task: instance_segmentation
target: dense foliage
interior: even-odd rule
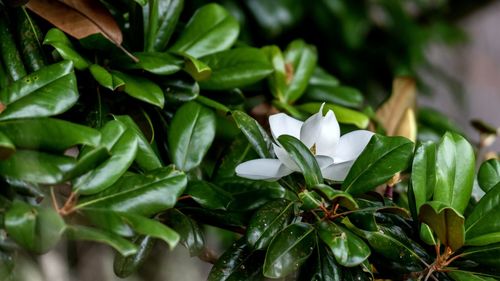
[[[62,240],[89,240],[107,244],[116,250],[114,270],[120,278],[134,274],[159,239],[172,248],[181,243],[194,256],[206,255],[204,224],[234,232],[236,240],[215,263],[207,280],[258,280],[294,276],[299,280],[368,280],[376,278],[399,280],[493,280],[500,277],[500,163],[495,159],[483,162],[476,176],[477,149],[439,113],[415,108],[415,81],[408,77],[395,77],[391,97],[379,107],[371,107],[359,90],[344,85],[320,65],[324,54],[308,41],[293,38],[282,50],[278,45],[250,46],[251,29],[243,28],[232,13],[243,7],[226,0],[226,7],[213,3],[183,10],[184,0],[89,1],[63,0],[32,0],[26,3],[0,1],[0,233],[0,280],[11,278],[17,252],[46,253]],[[376,132],[355,159],[344,181],[326,180],[316,145],[306,146],[302,140],[286,134],[272,137],[268,135],[268,116],[283,111],[297,119],[305,120],[312,115],[335,114],[342,135],[362,128]],[[236,166],[251,159],[278,157],[277,144],[298,171],[271,181],[253,180],[236,175]],[[267,1],[246,1],[262,25],[286,27],[285,19],[261,12],[274,10]],[[359,46],[362,35],[350,37],[351,29],[364,31],[368,22],[359,27],[355,17],[339,18],[346,45]],[[480,200],[471,196],[474,187],[486,193]],[[381,7],[401,11],[390,1],[381,1]],[[267,41],[281,31],[268,28]],[[267,22],[277,18],[279,25]]]

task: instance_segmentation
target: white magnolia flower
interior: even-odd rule
[[[279,136],[284,135],[289,135],[298,139],[307,146],[315,156],[321,170],[322,176],[326,179],[338,181],[343,181],[354,162],[366,146],[374,133],[366,130],[357,130],[340,136],[340,129],[336,118],[334,112],[330,110],[323,116],[323,104],[318,113],[314,114],[304,122],[295,119],[283,113],[279,113],[269,117],[269,121],[272,135],[276,143]],[[273,149],[278,159],[258,159],[252,160],[239,164],[236,168],[236,174],[241,177],[260,180],[275,180],[288,175],[293,172],[300,172],[301,170],[284,149],[278,144],[273,143]]]

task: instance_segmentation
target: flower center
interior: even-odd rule
[[[316,144],[312,144],[314,145],[310,148],[311,153],[314,155],[316,155]]]

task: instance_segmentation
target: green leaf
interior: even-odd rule
[[[133,241],[137,246],[137,251],[135,254],[125,257],[118,253],[115,256],[113,267],[114,271],[117,276],[121,278],[125,278],[131,275],[136,272],[139,267],[143,264],[153,248],[155,243],[155,239],[150,236],[137,236]]]
[[[131,226],[125,222],[124,218],[117,212],[108,209],[102,208],[82,208],[81,210],[84,215],[89,221],[93,226],[100,229],[120,236],[127,237],[133,237],[135,233]]]
[[[409,166],[413,152],[413,142],[403,137],[388,137],[375,134],[361,154],[354,163],[342,185],[342,189],[352,195],[357,195],[373,189],[377,186],[386,182],[396,173],[404,170]]]
[[[314,229],[311,225],[304,223],[295,223],[290,225],[277,234],[271,242],[266,253],[263,269],[264,276],[271,278],[279,278],[284,277],[298,269],[312,253],[315,245],[315,234]]]
[[[298,194],[299,199],[301,203],[300,208],[305,211],[308,211],[320,208],[324,203],[323,199],[317,192],[313,191],[304,190]]]
[[[0,160],[4,160],[9,158],[11,155],[15,153],[16,149],[15,145],[12,142],[1,130],[0,132]],[[1,123],[0,123],[1,126],[3,124]]]
[[[478,172],[478,181],[479,185],[483,191],[487,193],[491,189],[500,182],[500,160],[496,159],[490,159],[490,160],[483,162]]]
[[[191,180],[186,189],[185,193],[191,196],[191,198],[203,207],[210,209],[226,209],[226,208],[231,200],[231,195],[216,185],[209,182],[198,180]]]
[[[209,281],[233,281],[246,280],[244,281],[262,280],[262,266],[263,252],[255,252],[245,243],[245,239],[242,238],[232,244],[217,261],[212,268],[207,279]]]
[[[139,234],[146,235],[163,240],[164,242],[168,244],[171,250],[176,246],[180,239],[180,236],[174,230],[163,224],[155,220],[133,214],[123,213],[118,214],[123,217],[128,224]]]
[[[285,60],[282,52],[278,47],[273,45],[274,46],[267,46],[262,48],[268,59],[272,64],[274,72],[268,79],[269,83],[269,87],[273,96],[280,101],[285,101],[285,93],[287,89],[287,74],[285,66]]]
[[[104,243],[112,247],[117,250],[120,254],[124,256],[128,256],[137,253],[137,247],[130,242],[114,234],[106,232],[96,229],[88,227],[72,225],[67,227],[66,232],[68,238],[74,240],[83,240],[99,242]]]
[[[320,184],[313,187],[313,191],[314,190],[324,198],[328,200],[332,205],[338,204],[341,206],[345,207],[350,210],[354,210],[358,208],[358,204],[350,194],[343,191],[337,190],[327,185],[323,184]]]
[[[9,158],[0,162],[0,173],[2,176],[15,179],[34,183],[45,184],[55,184],[63,181],[65,173],[69,172],[75,166],[75,160],[69,157],[50,154],[36,151],[26,150],[18,150]]]
[[[87,69],[90,65],[88,61],[77,52],[72,44],[65,34],[60,30],[56,28],[51,28],[46,34],[43,43],[45,45],[50,45],[56,49],[56,50],[63,59],[72,61],[75,68],[79,70],[83,70]]]
[[[131,62],[129,58],[124,59],[119,62],[118,66],[125,69],[141,69],[154,74],[159,75],[169,75],[177,72],[180,70],[183,63],[183,60],[168,53],[164,52],[137,52],[133,54],[139,61],[135,63]]]
[[[200,254],[203,250],[205,245],[205,241],[202,230],[196,222],[192,219],[176,209],[171,209],[162,215],[162,218],[165,219],[165,223],[174,229],[180,236],[180,243],[186,247],[189,251],[191,256],[196,256]]]
[[[323,183],[323,180],[320,168],[316,160],[309,149],[299,140],[292,136],[286,135],[282,135],[278,137],[278,141],[281,145],[300,168],[304,176],[305,181],[307,186],[312,187],[319,184]]]
[[[452,270],[453,271],[447,273],[453,280],[458,281],[494,281],[499,279],[485,276],[482,276],[478,274],[474,274],[471,272],[464,271]]]
[[[237,21],[221,6],[212,2],[198,9],[191,18],[179,38],[170,49],[172,51],[186,53],[196,58],[200,57],[228,49],[233,45],[237,38],[239,33],[239,26]]]
[[[97,193],[107,188],[117,181],[126,171],[129,168],[136,156],[137,148],[137,137],[131,129],[127,129],[121,122],[114,120],[107,123],[101,130],[102,136],[102,144],[110,151],[111,157],[94,169],[83,175],[73,181],[73,190],[81,194],[92,194]]]
[[[362,106],[364,98],[360,91],[354,88],[345,86],[340,86],[337,79],[318,66],[316,66],[313,76],[310,78],[308,86],[304,95],[302,98],[306,101],[323,102],[349,107],[358,108]]]
[[[346,279],[342,279],[342,268],[335,260],[333,255],[325,245],[321,244],[316,246],[315,251],[307,261],[301,268],[299,274],[299,280],[324,281],[340,281]]]
[[[255,212],[248,225],[246,239],[250,247],[258,250],[265,249],[276,235],[279,232],[289,223],[294,211],[294,207],[295,203],[283,199],[279,199],[268,203]]]
[[[462,247],[464,243],[464,217],[458,212],[444,203],[436,201],[432,201],[426,203],[420,207],[420,214],[419,216],[420,220],[427,224],[437,235],[438,239],[445,245],[451,247],[451,249],[455,251]]]
[[[112,74],[102,66],[95,64],[93,64],[89,66],[89,70],[91,74],[98,83],[102,86],[112,91],[113,91],[125,85],[125,82],[121,79],[115,75]]]
[[[164,96],[162,91],[160,87],[156,84],[148,79],[144,78],[140,76],[134,76],[120,72],[116,71],[112,71],[111,74],[117,77],[125,83],[123,91],[132,97],[150,104],[163,108],[164,104]]]
[[[212,69],[206,63],[191,56],[187,54],[181,53],[180,55],[184,56],[185,60],[185,64],[184,69],[193,78],[197,81],[204,81],[210,78],[212,74]]]
[[[46,208],[31,206],[21,201],[15,200],[5,214],[5,226],[9,236],[24,248],[39,254],[47,252],[57,244],[65,228],[65,224],[62,218],[54,210]]]
[[[336,224],[329,221],[323,221],[318,224],[318,232],[319,236],[330,248],[337,262],[343,266],[350,267],[359,265],[365,261],[370,255],[370,249],[363,240],[350,231]]]
[[[237,125],[246,137],[249,142],[257,153],[261,158],[270,158],[271,156],[270,152],[271,144],[271,140],[269,136],[259,123],[254,119],[245,113],[241,111],[236,110],[231,112],[232,115]]]
[[[451,207],[460,213],[463,213],[469,201],[472,189],[474,178],[474,174],[475,158],[473,149],[469,143],[461,136],[457,134],[448,132],[443,137],[438,146],[437,152],[436,169],[437,179],[436,186],[440,187],[434,190],[433,200],[446,203]]]
[[[286,90],[283,94],[283,102],[293,103],[295,101],[303,95],[316,66],[317,59],[317,55],[315,47],[307,44],[301,40],[295,40],[289,44],[284,53],[285,62],[287,66],[284,69],[291,69],[287,74],[287,86]]]
[[[184,171],[188,171],[199,165],[209,148],[215,136],[215,115],[212,110],[208,109],[196,102],[188,102],[178,109],[173,118],[169,131],[168,138],[168,142],[172,160],[176,167]]]
[[[145,34],[145,50],[149,52],[152,51],[164,51],[171,36],[174,31],[184,5],[184,0],[175,0],[169,1],[153,0],[149,2],[149,8],[148,23]],[[148,2],[145,0],[143,5]]]
[[[497,258],[500,256],[500,243],[494,243],[496,244],[491,244],[483,246],[477,247],[470,247],[464,248],[463,252],[459,255],[468,260],[471,260],[485,266],[493,268],[500,268],[500,259]]]
[[[411,180],[412,188],[415,199],[415,206],[418,214],[420,207],[431,198],[436,186],[436,147],[435,143],[428,142],[419,145],[416,150],[412,166],[412,171]]]
[[[409,239],[403,231],[397,226],[388,227],[380,226],[380,230],[371,232],[357,229],[354,231],[365,239],[369,244],[371,246],[372,252],[376,252],[388,261],[402,263],[407,271],[421,271],[426,263],[425,260],[427,256],[426,252],[417,244]]]
[[[172,101],[177,103],[180,102],[185,102],[190,101],[196,99],[199,95],[200,90],[197,82],[192,79],[193,78],[187,77],[190,79],[184,79],[180,78],[174,80],[164,81],[162,85],[167,101]]]
[[[363,129],[367,127],[370,121],[368,116],[360,112],[340,106],[335,105],[326,103],[323,108],[324,112],[331,110],[334,112],[338,122],[346,124],[351,124]],[[302,111],[312,114],[317,113],[321,107],[322,103],[314,102],[310,102],[312,103],[307,103],[296,106],[296,108]]]
[[[228,90],[234,88],[241,88],[255,83],[263,79],[273,72],[272,66],[264,53],[259,49],[246,47],[244,48],[238,48],[220,52],[204,57],[201,60],[213,70],[210,79],[200,83],[201,88],[213,90]]]
[[[0,89],[0,101],[7,107],[0,114],[0,120],[5,120],[17,118],[42,117],[60,114],[72,107],[76,102],[78,98],[78,91],[76,83],[76,78],[73,69],[73,65],[71,61],[63,61],[42,68],[12,83],[6,88]]]
[[[102,192],[86,197],[80,197],[80,204],[74,208],[78,209],[86,207],[97,208],[104,207],[116,211],[136,214],[149,217],[157,213],[173,207],[184,190],[187,183],[186,175],[170,166],[148,172],[143,175],[129,173],[123,176],[114,184]]]
[[[74,178],[82,175],[97,167],[105,161],[111,156],[107,148],[103,146],[100,146],[94,149],[89,152],[84,154],[83,156],[79,158],[73,167],[68,171],[64,174],[64,179],[68,180],[72,180]]]
[[[144,135],[139,127],[130,116],[126,115],[121,115],[119,116],[114,116],[115,119],[121,122],[130,130],[134,132],[137,138],[138,148],[136,157],[135,161],[142,170],[148,171],[160,168],[163,166],[159,158],[152,148],[150,144]]]
[[[99,131],[88,127],[62,120],[49,118],[39,118],[35,119],[24,119],[8,121],[0,123],[0,131],[11,140],[14,145],[19,148],[57,152],[62,152],[73,146],[81,144],[92,146],[97,146],[101,139],[101,135]]]
[[[500,183],[497,183],[490,191],[483,196],[467,218],[465,222],[465,236],[466,234],[465,244],[468,245],[480,246],[498,242],[500,242],[500,212],[498,212],[500,205]]]

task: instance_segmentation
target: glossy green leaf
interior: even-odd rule
[[[300,208],[305,211],[309,211],[312,210],[317,209],[324,205],[324,200],[317,192],[313,191],[304,190],[298,194],[299,199],[301,203]]]
[[[0,132],[0,160],[4,160],[9,158],[13,153],[15,153],[16,148],[15,146],[9,138],[1,131]]]
[[[66,232],[68,238],[74,240],[80,240],[93,241],[107,244],[117,250],[120,254],[124,256],[128,256],[137,253],[137,247],[133,244],[127,240],[116,235],[111,233],[88,227],[72,225],[67,227]]]
[[[173,45],[170,49],[172,51],[186,53],[196,58],[200,57],[228,49],[233,45],[237,38],[239,33],[239,27],[238,23],[224,8],[217,4],[213,3],[204,6],[198,9],[191,18],[177,41]]]
[[[131,117],[127,115],[122,115],[118,116],[114,116],[116,120],[122,122],[126,127],[134,132],[137,138],[137,142],[138,146],[135,161],[141,169],[147,171],[157,169],[162,167],[162,164],[159,158],[152,148],[150,144],[144,135],[139,127]]]
[[[145,51],[164,51],[175,28],[184,5],[184,0],[172,0],[166,1],[158,0],[149,1],[149,6],[148,23],[145,34]]]
[[[316,86],[333,87],[340,86],[340,82],[337,78],[330,74],[324,69],[317,65],[316,66],[313,73],[309,81],[309,86]],[[327,101],[325,100],[318,100],[321,101]]]
[[[474,178],[474,174],[475,158],[473,149],[466,139],[459,135],[454,133],[446,133],[439,144],[437,150],[436,171],[437,179],[436,184],[439,188],[434,190],[433,200],[446,203],[460,213],[463,213],[469,201],[472,189]]]
[[[436,147],[435,143],[422,143],[417,147],[413,161],[411,180],[412,188],[415,199],[415,206],[418,214],[420,207],[431,198],[436,186]]]
[[[103,146],[99,146],[85,154],[77,160],[75,164],[70,170],[65,173],[64,178],[68,180],[72,180],[74,178],[82,175],[97,167],[105,161],[111,157],[110,153],[108,149]]]
[[[149,217],[157,213],[173,207],[184,190],[187,182],[186,175],[170,166],[148,172],[143,175],[129,173],[123,176],[114,184],[102,192],[91,196],[80,198],[80,204],[76,206],[76,209],[87,207],[96,208],[104,207],[115,211],[131,213],[144,216]]]
[[[498,211],[500,207],[500,183],[497,183],[490,191],[483,196],[467,218],[465,222],[465,229],[466,235],[465,244],[468,245],[480,246],[498,242],[500,242],[500,212]]]
[[[154,74],[161,75],[169,75],[177,72],[180,70],[184,60],[165,52],[142,52],[140,53],[135,53],[133,54],[139,61],[135,63],[130,61],[130,59],[120,61],[119,67],[126,69],[141,69]]]
[[[245,239],[240,239],[233,243],[224,253],[213,266],[207,279],[209,281],[233,281],[246,280],[250,281],[257,280],[263,280],[262,271],[262,266],[263,252],[255,252],[245,243]]]
[[[42,68],[18,80],[11,84],[6,88],[0,89],[0,100],[6,107],[0,114],[0,121],[17,118],[42,117],[63,113],[74,105],[78,98],[78,92],[76,82],[76,78],[73,69],[73,65],[71,61],[63,61]]]
[[[305,264],[301,267],[298,280],[323,281],[338,281],[345,280],[342,277],[342,268],[336,261],[333,255],[325,245],[320,244],[316,246],[315,250]]]
[[[274,201],[272,201],[266,204],[255,212],[249,223],[246,236],[246,240],[250,246],[256,249],[265,249],[276,235],[279,232],[288,224],[294,212],[294,207],[295,203],[282,199]]]
[[[125,222],[124,218],[117,212],[108,209],[102,208],[82,208],[82,214],[88,219],[92,226],[111,233],[124,237],[133,237],[135,233],[131,226]]]
[[[413,142],[403,137],[388,137],[376,134],[372,138],[361,154],[354,163],[345,180],[342,185],[343,190],[353,195],[357,195],[366,192],[387,181],[396,173],[404,170],[409,166],[413,152]]]
[[[120,72],[116,71],[111,71],[112,75],[117,77],[125,83],[123,91],[132,97],[150,104],[163,108],[164,104],[164,97],[163,93],[161,89],[158,85],[151,81],[147,79],[140,76],[134,76]]]
[[[295,223],[290,225],[277,234],[271,242],[266,253],[263,269],[264,276],[271,278],[279,278],[284,277],[298,269],[307,259],[312,254],[315,244],[315,233],[314,229],[311,225],[303,223]]]
[[[320,184],[313,187],[314,190],[324,198],[328,200],[333,205],[338,204],[350,210],[354,210],[358,208],[358,204],[350,194],[340,190],[337,190],[327,185],[323,184]]]
[[[168,138],[168,142],[173,163],[180,169],[184,171],[188,171],[199,165],[209,148],[215,136],[215,115],[212,110],[208,109],[196,102],[188,102],[178,109],[173,118],[169,131]]]
[[[203,250],[205,246],[205,241],[202,230],[196,222],[192,219],[176,209],[171,209],[164,213],[161,217],[165,219],[165,223],[174,229],[180,236],[180,243],[186,247],[189,251],[191,256],[196,256],[200,254]]]
[[[176,246],[180,239],[179,234],[169,227],[163,224],[158,221],[137,215],[121,212],[123,213],[118,214],[123,217],[125,220],[134,230],[136,232],[143,235],[147,235],[162,240],[169,245],[170,249],[172,249]]]
[[[347,229],[329,221],[323,221],[318,224],[318,232],[319,236],[330,248],[337,262],[343,266],[350,267],[359,265],[368,258],[371,252],[369,247],[363,240]]]
[[[271,140],[269,136],[259,123],[254,119],[244,112],[236,110],[231,113],[237,125],[246,137],[249,142],[257,153],[261,158],[271,158],[270,150],[271,144]]]
[[[273,200],[283,198],[287,196],[287,190],[277,182],[260,181],[246,180],[239,177],[223,181],[222,187],[232,194],[232,200],[229,204],[227,209],[237,211],[245,211],[257,209],[266,203]]]
[[[126,171],[129,168],[136,156],[137,148],[137,137],[131,129],[127,129],[121,122],[114,120],[109,122],[101,129],[102,139],[102,144],[110,151],[111,157],[101,164],[95,169],[81,176],[73,181],[73,189],[81,194],[92,194],[97,193],[107,188],[117,181]]]
[[[29,150],[17,150],[10,158],[0,161],[0,173],[2,176],[24,181],[43,184],[54,184],[62,182],[66,173],[70,171],[75,166],[76,162],[73,158]]]
[[[482,163],[478,172],[478,181],[479,185],[483,191],[487,193],[491,189],[500,182],[500,160],[496,159],[491,159]]]
[[[268,79],[271,92],[274,97],[280,101],[285,101],[285,93],[287,89],[288,82],[287,81],[287,74],[285,66],[285,59],[283,54],[279,47],[273,45],[271,46],[267,46],[262,48],[268,59],[271,63],[273,67],[273,73]]]
[[[492,277],[484,276],[470,272],[464,271],[453,270],[453,271],[447,273],[453,280],[458,281],[494,281],[499,279],[497,279]]]
[[[193,100],[197,98],[199,94],[200,90],[198,83],[189,77],[188,79],[181,78],[169,81],[165,81],[162,85],[167,101],[180,102],[185,102]]]
[[[31,206],[21,201],[15,200],[5,214],[5,227],[10,237],[23,247],[29,250],[39,254],[47,252],[57,244],[65,228],[65,224],[62,218],[53,209]]]
[[[212,225],[220,228],[227,229],[241,228],[247,225],[249,220],[249,213],[245,213],[240,211],[230,211],[199,208],[200,207],[183,207],[181,210],[182,212],[191,217],[196,221],[201,221],[205,224]]]
[[[368,116],[360,112],[340,106],[326,103],[323,108],[324,111],[332,110],[334,112],[338,122],[346,124],[351,124],[363,129],[367,127],[370,121]],[[312,114],[317,113],[321,107],[323,103],[315,102],[310,102],[312,103],[307,103],[296,106],[296,108],[302,111]]]
[[[197,180],[194,180],[189,182],[187,187],[185,193],[191,196],[192,199],[205,208],[212,209],[226,209],[229,203],[232,199],[230,194],[216,185],[209,182]]]
[[[283,96],[283,101],[285,102],[292,103],[303,95],[316,66],[317,59],[317,55],[315,47],[307,44],[301,40],[295,40],[289,44],[284,54],[285,62],[289,71],[287,74],[287,88]]]
[[[305,99],[318,102],[325,102],[333,104],[337,104],[342,106],[358,108],[362,105],[363,101],[363,96],[360,91],[354,88],[345,86],[329,86],[313,85],[310,83],[304,96]]]
[[[91,64],[75,50],[73,45],[64,33],[60,30],[56,28],[52,28],[46,33],[45,38],[43,42],[44,45],[50,45],[56,49],[56,50],[63,59],[72,61],[76,69],[81,70],[87,69]]]
[[[267,39],[270,38],[275,38],[295,25],[302,17],[304,8],[303,3],[292,0],[276,0],[272,1],[264,0],[247,0],[242,2],[244,2],[250,11],[252,16],[261,28],[259,30],[259,35]],[[265,33],[262,36],[261,33]]]
[[[419,245],[414,242],[412,242],[400,228],[396,226],[388,227],[380,226],[380,230],[371,232],[358,230],[355,232],[365,239],[371,247],[372,251],[377,253],[389,261],[398,262],[404,264],[407,271],[421,271],[425,266],[427,255],[424,250]]]
[[[225,90],[244,87],[255,83],[263,79],[273,72],[272,66],[264,53],[259,49],[246,47],[244,48],[238,48],[216,53],[202,58],[201,60],[213,70],[210,79],[200,83],[201,88],[213,90]]]
[[[137,271],[139,267],[143,264],[153,248],[155,243],[155,239],[150,236],[137,236],[133,241],[137,246],[137,251],[135,254],[125,257],[118,253],[115,256],[113,267],[114,271],[117,276],[121,278],[125,278],[131,275]]]
[[[180,55],[184,56],[185,60],[185,64],[184,69],[189,75],[197,81],[204,81],[210,78],[212,74],[212,69],[206,63],[191,56],[187,54],[181,53]]]
[[[62,152],[73,146],[81,144],[92,146],[97,146],[101,140],[101,136],[100,132],[92,128],[62,120],[50,118],[38,118],[36,119],[22,119],[3,122],[0,123],[0,130],[5,136],[9,138],[16,147],[20,148],[58,152]]]
[[[455,251],[463,246],[465,234],[464,227],[464,217],[458,212],[444,203],[436,201],[432,201],[426,203],[420,207],[419,217],[421,221],[427,224],[436,234],[439,240],[445,245],[450,247]]]
[[[461,254],[462,257],[476,262],[484,266],[487,266],[493,268],[500,268],[500,259],[497,258],[500,256],[500,243],[494,243],[496,244],[491,244],[483,246],[475,247],[470,247],[464,248],[464,250]]]
[[[312,187],[319,184],[323,183],[323,180],[320,168],[316,160],[309,149],[299,140],[292,136],[286,135],[281,135],[278,139],[278,141],[281,145],[300,168],[304,176],[307,186]]]
[[[117,76],[112,74],[108,70],[101,66],[96,64],[92,64],[89,66],[89,70],[91,74],[98,83],[102,86],[112,91],[113,91],[125,85],[125,82]]]

